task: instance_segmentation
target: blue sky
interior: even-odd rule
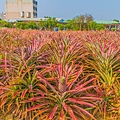
[[[119,19],[120,21],[120,0],[37,0],[38,2],[38,17],[42,17],[47,16],[56,17],[66,19],[71,19],[76,16],[78,15],[87,14],[91,14],[95,20],[108,20]],[[7,0],[0,0],[0,12],[4,12],[5,10],[5,1]]]

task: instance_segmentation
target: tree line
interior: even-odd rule
[[[93,16],[88,14],[84,15],[79,15],[70,20],[66,20],[65,22],[61,22],[57,21],[57,19],[53,17],[49,17],[47,16],[45,20],[41,20],[38,22],[19,22],[13,23],[1,20],[0,21],[0,27],[16,28],[23,29],[33,29],[48,30],[55,30],[55,28],[58,28],[58,30],[84,30],[88,31],[86,30],[104,30],[105,28],[103,24],[98,24],[93,20]]]

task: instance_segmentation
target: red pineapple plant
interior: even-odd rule
[[[43,119],[54,120],[56,119],[61,120],[76,120],[87,119],[91,118],[95,120],[96,119],[86,108],[93,109],[95,106],[94,102],[97,100],[99,101],[102,99],[91,93],[90,92],[92,88],[93,90],[94,86],[93,84],[92,86],[92,82],[96,80],[94,77],[90,76],[84,76],[84,66],[83,62],[85,57],[87,55],[83,53],[86,51],[84,51],[82,43],[78,43],[78,41],[73,41],[70,39],[62,39],[58,41],[56,40],[51,40],[51,41],[48,45],[48,54],[46,59],[47,63],[46,65],[40,65],[36,67],[40,69],[41,69],[38,73],[38,79],[39,79],[41,84],[40,84],[42,92],[41,91],[41,96],[39,96],[32,98],[27,102],[31,102],[31,100],[32,100],[36,101],[36,105],[31,107],[26,112],[33,111],[39,110],[33,118],[33,120],[37,117],[41,120]]]
[[[26,120],[30,120],[34,116],[34,112],[33,111],[29,112],[26,113],[28,114],[24,114],[24,113],[30,106],[34,105],[34,104],[33,100],[31,103],[25,102],[23,101],[30,99],[28,98],[34,97],[36,96],[35,92],[39,90],[40,86],[38,84],[39,82],[36,77],[37,73],[35,66],[37,63],[38,57],[39,59],[39,63],[43,63],[42,62],[39,56],[41,56],[43,48],[43,44],[44,45],[46,41],[42,40],[40,41],[33,39],[35,40],[32,40],[30,45],[16,48],[10,53],[7,51],[6,55],[5,53],[5,58],[3,58],[4,63],[3,61],[1,64],[1,69],[2,67],[3,71],[1,71],[6,73],[6,76],[4,73],[5,78],[3,83],[1,79],[0,84],[0,91],[1,89],[0,98],[0,109],[2,113],[3,116],[6,116],[10,114],[13,114],[13,117],[18,117],[19,119]],[[5,62],[8,61],[9,59],[9,62]],[[18,45],[19,47],[19,44]]]
[[[102,100],[101,102],[98,106],[97,109],[101,111],[97,114],[101,117],[99,118],[108,119],[118,119],[119,116],[117,112],[112,111],[111,113],[111,110],[118,110],[119,109],[120,101],[119,88],[120,84],[119,79],[119,74],[118,70],[120,69],[120,58],[119,60],[120,51],[119,40],[116,36],[116,40],[112,39],[104,40],[107,38],[104,35],[100,37],[100,36],[96,34],[97,35],[92,38],[91,39],[89,35],[87,40],[86,42],[86,46],[88,49],[89,53],[88,60],[86,60],[88,67],[88,72],[92,74],[92,75],[96,75],[98,81],[94,84],[98,87],[94,90],[101,96]],[[114,34],[113,33],[110,34],[111,36],[109,37],[113,38]],[[105,33],[108,34],[110,33],[111,32]],[[116,115],[114,114],[116,113]]]

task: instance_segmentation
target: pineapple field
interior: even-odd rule
[[[50,31],[28,30],[8,29],[0,29],[0,120],[120,120],[120,32],[118,31],[115,32],[111,31],[60,31],[56,32]]]

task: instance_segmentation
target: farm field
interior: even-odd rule
[[[120,32],[104,31],[63,31],[55,32],[49,31],[29,30],[7,29],[0,29],[0,119],[3,120],[120,120]]]

